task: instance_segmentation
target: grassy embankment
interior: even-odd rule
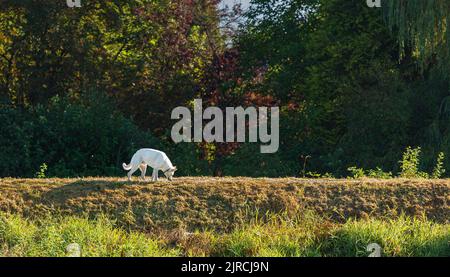
[[[450,256],[450,229],[449,220],[450,182],[445,180],[318,180],[227,178],[222,179],[204,178],[180,178],[171,183],[128,183],[122,180],[93,178],[80,180],[72,179],[27,180],[17,179],[0,179],[0,208],[3,212],[0,217],[0,255],[11,256],[65,256],[65,246],[73,241],[81,244],[83,256],[178,256],[183,255],[206,256],[367,256],[366,245],[377,241],[383,248],[383,256]]]

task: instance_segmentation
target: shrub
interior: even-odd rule
[[[393,177],[392,172],[386,172],[381,169],[382,168],[377,167],[376,169],[372,169],[368,170],[368,174],[367,172],[368,177],[382,179],[389,179]]]
[[[38,106],[32,109],[24,110],[9,108],[0,110],[0,121],[5,122],[0,128],[0,177],[67,177],[90,176],[112,176],[123,174],[122,162],[128,162],[134,152],[138,149],[144,147],[151,147],[158,148],[160,142],[148,132],[141,131],[128,119],[116,112],[113,104],[108,98],[97,93],[92,93],[85,96],[83,100],[77,101],[56,97],[46,106]],[[33,175],[36,171],[38,175]]]
[[[419,169],[420,159],[421,147],[414,148],[408,147],[407,147],[405,152],[403,154],[402,160],[399,162],[401,166],[401,168],[400,177],[405,178],[429,178],[429,174],[425,172],[420,171]]]
[[[33,120],[28,113],[22,110],[13,108],[9,106],[0,106],[0,113],[0,176],[6,177],[25,176],[29,176],[30,171],[33,167],[34,162],[30,152],[33,141],[29,126],[29,122]],[[36,168],[31,171],[32,172],[36,172]]]
[[[401,171],[400,176],[406,178],[414,178],[418,176],[419,156],[421,151],[420,147],[415,148],[407,147],[405,152],[403,154],[402,160],[399,162],[401,166]]]
[[[443,152],[440,152],[437,157],[435,166],[431,174],[431,175],[425,172],[419,170],[421,149],[420,147],[415,148],[407,147],[400,162],[401,168],[400,177],[407,178],[429,178],[431,177],[437,179],[442,177],[445,172],[443,161],[444,161],[445,156]]]
[[[436,162],[436,164],[433,170],[432,177],[435,179],[441,178],[445,172],[444,165],[443,167],[443,163],[445,156],[443,152],[440,152],[438,155]]]
[[[364,170],[365,169],[354,167],[349,167],[348,170],[352,175],[352,178],[356,178],[354,179],[366,177]]]
[[[366,177],[382,179],[388,179],[393,177],[391,172],[387,172],[383,171],[379,166],[375,169],[364,170],[364,169],[356,167],[351,167],[347,169],[352,175],[351,177],[356,179],[358,178],[362,178]]]
[[[40,167],[39,171],[35,173],[36,178],[45,178],[46,176],[46,172],[48,168],[46,163],[43,163]]]

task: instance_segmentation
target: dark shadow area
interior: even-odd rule
[[[99,179],[93,180],[82,180],[76,181],[72,183],[56,187],[42,194],[42,200],[54,204],[63,203],[70,199],[79,198],[84,198],[88,197],[92,195],[96,195],[104,193],[107,191],[123,189],[131,188],[138,185],[149,185],[149,182],[141,182],[135,181],[131,182],[127,181],[107,181]]]

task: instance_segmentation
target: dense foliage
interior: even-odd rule
[[[448,72],[450,63],[449,57],[450,36],[448,27],[450,23],[450,18],[447,16],[450,9],[450,3],[445,0],[389,0],[383,2],[383,7],[389,25],[397,36],[402,51],[415,51],[414,55],[418,56],[421,66],[425,68],[429,66],[438,64],[444,71]]]
[[[142,147],[159,148],[167,152],[182,175],[300,176],[330,173],[336,176],[347,175],[350,167],[400,172],[402,155],[407,147],[422,147],[419,172],[433,172],[438,154],[450,152],[450,105],[448,75],[441,65],[448,63],[447,23],[449,10],[445,1],[431,1],[427,7],[416,1],[392,1],[382,9],[369,8],[362,0],[253,0],[250,9],[244,13],[238,7],[228,10],[218,9],[219,0],[109,1],[84,1],[82,9],[67,9],[65,1],[37,0],[20,1],[4,0],[0,7],[0,176],[75,176],[124,174],[119,164],[129,160],[135,150]],[[170,140],[171,112],[175,106],[189,106],[196,97],[201,97],[206,105],[225,106],[280,106],[280,150],[274,154],[260,154],[258,144],[184,143],[175,145]],[[450,164],[442,158],[438,173],[449,172]]]

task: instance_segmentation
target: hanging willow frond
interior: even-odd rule
[[[406,47],[412,47],[413,53],[418,57],[422,67],[433,57],[442,65],[446,68],[450,68],[449,50],[450,44],[450,29],[448,28],[450,21],[450,0],[383,0],[382,4],[389,27],[397,35],[402,57],[405,53]]]

